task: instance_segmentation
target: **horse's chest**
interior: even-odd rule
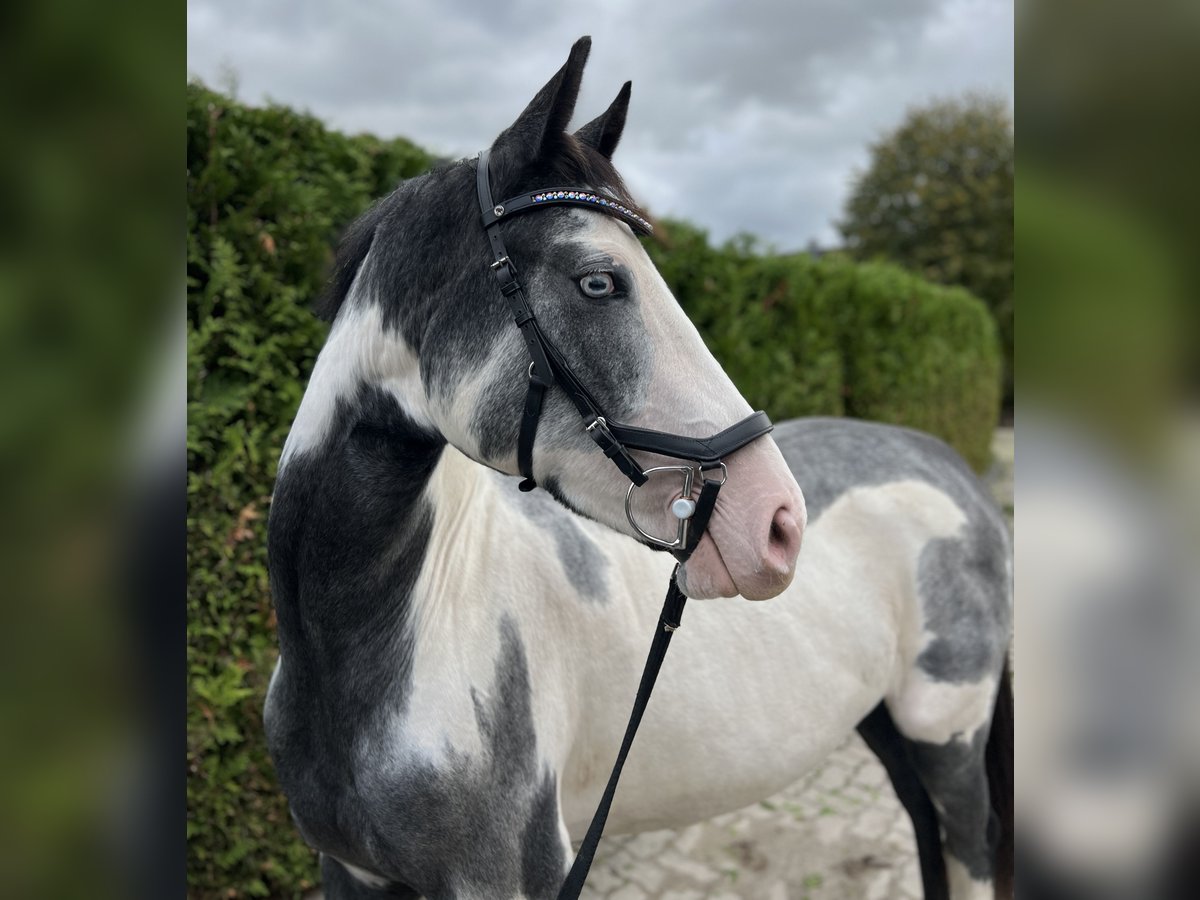
[[[397,704],[339,737],[344,768],[325,779],[314,766],[319,753],[304,759],[291,758],[288,774],[281,771],[298,824],[312,844],[360,867],[422,890],[427,895],[462,893],[469,886],[491,896],[535,895],[524,889],[527,881],[561,876],[564,843],[559,834],[557,772],[544,761],[534,723],[531,676],[519,628],[508,616],[499,618],[496,643],[472,656],[415,654],[411,681]],[[275,710],[273,726],[278,730],[288,711]]]

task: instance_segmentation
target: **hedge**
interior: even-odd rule
[[[187,87],[188,543],[188,631],[187,832],[189,897],[295,896],[316,882],[315,858],[296,835],[270,765],[261,728],[262,701],[275,656],[274,622],[268,593],[264,525],[279,451],[326,330],[306,309],[322,285],[338,232],[373,199],[430,165],[430,157],[406,141],[344,136],[325,129],[316,119],[282,108],[250,109],[194,84]]]
[[[993,321],[982,303],[961,289],[936,286],[896,266],[881,263],[859,264],[837,253],[817,259],[805,254],[782,256],[762,253],[752,239],[738,239],[712,249],[703,232],[683,223],[665,222],[647,246],[661,272],[719,360],[753,406],[765,408],[777,420],[804,415],[845,415],[906,425],[936,434],[956,448],[978,470],[990,461],[990,441],[999,403],[1000,356]]]
[[[307,310],[323,283],[338,232],[373,199],[432,164],[432,157],[409,142],[333,133],[311,116],[281,107],[250,108],[195,83],[187,87],[188,537],[188,630],[187,831],[189,896],[196,899],[300,895],[317,881],[316,859],[296,835],[272,772],[261,728],[262,701],[275,657],[274,621],[268,591],[264,531],[276,460],[326,329]],[[764,255],[748,240],[713,249],[700,230],[668,221],[647,247],[711,346],[750,401],[778,418],[808,414],[850,414],[925,427],[950,441],[977,467],[984,465],[997,402],[998,360],[990,319],[981,303],[960,292],[931,286],[895,268],[854,265],[844,258]]]

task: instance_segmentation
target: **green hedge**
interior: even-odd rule
[[[703,232],[683,223],[665,221],[647,247],[664,276],[718,358],[752,405],[766,409],[776,420],[807,415],[845,415],[906,425],[936,434],[955,447],[977,469],[985,468],[990,459],[990,440],[998,409],[1000,360],[994,325],[983,304],[961,289],[936,286],[895,266],[880,263],[858,264],[837,253],[817,259],[805,254],[786,256],[763,254],[750,239],[737,239],[720,248],[710,248]]]
[[[296,836],[270,766],[261,730],[261,704],[275,655],[274,622],[268,594],[264,531],[276,460],[326,329],[306,311],[322,284],[338,232],[373,199],[430,165],[431,157],[407,141],[337,134],[309,116],[281,107],[249,108],[195,84],[187,87],[188,469],[188,641],[187,826],[189,897],[298,896],[316,881],[315,858]],[[976,467],[983,466],[996,409],[998,361],[990,320],[981,304],[961,292],[934,287],[890,267],[854,265],[845,259],[763,255],[747,240],[712,249],[702,232],[681,223],[666,223],[648,249],[715,352],[752,403],[779,418],[808,414],[848,414],[906,423],[933,431],[953,443]]]
[[[188,635],[187,832],[189,895],[196,898],[296,895],[316,881],[315,857],[297,837],[270,766],[261,729],[262,700],[275,656],[274,622],[268,593],[264,528],[278,454],[326,330],[306,309],[322,285],[338,232],[371,201],[405,178],[428,168],[430,157],[406,141],[344,136],[325,129],[316,119],[283,108],[249,109],[194,84],[187,90],[188,296]]]

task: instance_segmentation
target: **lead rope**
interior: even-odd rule
[[[647,706],[674,632],[679,628],[687,598],[677,586],[678,567],[689,558],[703,534],[715,505],[721,482],[705,480],[693,515],[687,547],[676,555],[679,561],[673,571],[622,743],[605,789],[573,864],[557,896],[557,900],[577,900],[585,883],[603,832],[623,768]]]

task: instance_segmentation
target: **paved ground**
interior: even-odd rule
[[[911,824],[891,792],[886,773],[856,735],[812,774],[768,800],[680,831],[661,831],[604,840],[582,897],[592,900],[699,900],[703,898],[752,898],[756,900],[913,898],[921,896]]]
[[[883,768],[855,734],[816,771],[768,800],[679,831],[658,831],[603,840],[582,897],[591,900],[810,900],[917,900],[921,893],[911,824],[892,792]],[[986,478],[1011,523],[1014,443],[1012,429],[999,429],[992,444],[996,461]]]

